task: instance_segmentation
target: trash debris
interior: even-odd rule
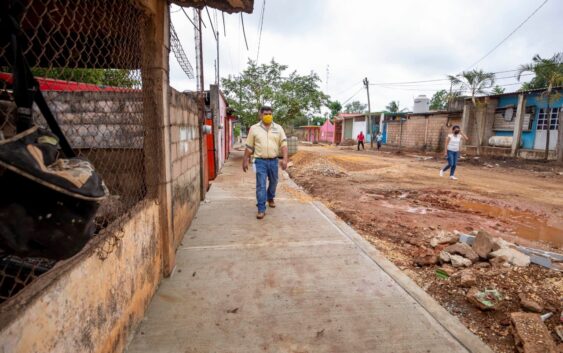
[[[442,268],[438,268],[435,273],[437,278],[444,280],[445,280],[449,279],[450,275],[446,270]]]
[[[518,352],[529,353],[556,353],[557,349],[554,341],[550,333],[538,314],[517,312],[511,314],[511,329]]]
[[[227,314],[228,313],[234,314],[238,312],[239,308],[238,307],[233,309],[227,310]]]
[[[502,297],[499,291],[495,289],[486,289],[481,291],[476,288],[471,288],[468,292],[466,296],[469,302],[475,305],[479,309],[484,311],[491,310],[495,310],[498,305],[502,299]]]
[[[553,316],[553,314],[554,313],[550,312],[542,315],[541,316],[542,321],[545,321]]]

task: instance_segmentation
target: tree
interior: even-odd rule
[[[131,88],[140,84],[140,81],[133,77],[134,73],[135,72],[123,69],[97,69],[77,68],[73,69],[65,68],[49,68],[33,68],[32,71],[34,76],[68,81],[88,83],[92,84],[109,86],[124,87]]]
[[[365,104],[363,104],[359,101],[353,101],[345,106],[345,112],[348,113],[363,113],[367,111],[367,105]]]
[[[469,71],[465,71],[456,76],[449,75],[448,77],[453,87],[455,87],[459,92],[464,91],[469,93],[474,107],[477,108],[478,104],[475,96],[486,93],[488,89],[494,85],[495,77],[494,73],[489,73],[479,69],[474,69]],[[485,125],[484,119],[485,121],[484,111],[479,111],[475,118],[477,126],[477,138],[478,142],[477,149],[477,154],[480,154]]]
[[[563,76],[563,51],[555,54],[550,58],[543,58],[536,54],[532,59],[532,63],[521,65],[519,68],[518,81],[524,72],[530,72],[536,75],[534,77],[530,82],[523,83],[521,90],[527,90],[545,88],[549,87],[550,79],[554,86],[562,83],[557,84],[553,79]]]
[[[435,92],[431,99],[429,109],[432,110],[445,110],[447,107],[449,96],[448,92],[444,89]]]
[[[339,114],[342,110],[342,105],[339,101],[335,100],[336,101],[329,101],[328,106],[331,112],[330,114],[331,118]]]
[[[496,94],[503,94],[505,92],[505,88],[502,87],[498,85],[497,85],[492,89],[491,93]]]
[[[557,86],[563,85],[563,51],[555,54],[549,59],[542,58],[538,55],[535,55],[532,60],[532,63],[521,65],[518,70],[517,79],[520,80],[524,72],[530,72],[536,75],[530,82],[531,86],[539,86],[546,89],[541,96],[547,103],[546,111],[547,115],[547,129],[545,153],[545,160],[548,160],[551,124],[551,112],[550,105],[556,100],[560,98],[559,91],[553,92],[553,88]],[[563,164],[563,124],[563,118],[559,112],[559,138],[557,152],[557,161]]]
[[[398,113],[403,112],[407,110],[406,108],[400,108],[400,102],[398,101],[392,101],[386,106],[386,110],[392,113]]]
[[[314,71],[307,75],[299,75],[295,71],[285,75],[288,66],[277,63],[272,59],[270,63],[258,65],[255,61],[249,60],[247,66],[239,76],[230,76],[221,80],[230,107],[234,109],[245,126],[250,126],[258,121],[258,113],[260,106],[267,104],[272,106],[275,120],[278,124],[288,125],[296,119],[304,116],[308,113],[319,112],[321,107],[328,102],[328,96],[321,91],[319,87],[320,78]]]
[[[471,99],[475,107],[477,105],[476,98],[477,95],[487,93],[487,89],[491,88],[494,84],[495,80],[495,76],[494,73],[487,73],[480,69],[474,69],[469,71],[465,71],[460,74],[455,76],[449,75],[448,77],[453,87],[457,88],[461,91],[467,91],[470,95]]]

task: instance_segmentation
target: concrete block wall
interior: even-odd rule
[[[412,116],[407,120],[403,121],[402,132],[400,122],[389,122],[387,128],[387,144],[395,146],[399,146],[400,143],[402,147],[408,148],[430,150],[441,150],[445,140],[449,127],[445,126],[448,122],[448,116],[446,114],[431,116]]]
[[[170,114],[171,134],[170,138],[171,148],[172,182],[172,201],[173,227],[174,231],[172,245],[176,248],[179,244],[185,232],[191,223],[197,211],[200,200],[200,150],[198,114],[197,100],[192,96],[178,92],[170,88]]]

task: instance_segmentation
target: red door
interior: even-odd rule
[[[205,124],[211,127],[211,133],[206,135],[207,147],[207,157],[209,176],[209,180],[214,180],[216,176],[215,167],[215,148],[214,143],[213,126],[212,119],[206,119]]]

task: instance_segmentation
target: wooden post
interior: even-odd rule
[[[516,115],[513,132],[513,138],[511,152],[511,157],[516,157],[520,146],[522,132],[523,124],[525,113],[525,99],[524,94],[520,93],[518,97],[518,101],[517,106]]]
[[[472,107],[471,109],[471,104],[466,101],[465,103],[464,101],[464,106],[462,116],[462,124],[461,129],[465,134],[469,134],[469,125],[472,114],[471,113]],[[471,139],[471,136],[468,137]],[[463,143],[462,141],[462,145],[463,147]],[[469,140],[468,143],[469,145]]]

